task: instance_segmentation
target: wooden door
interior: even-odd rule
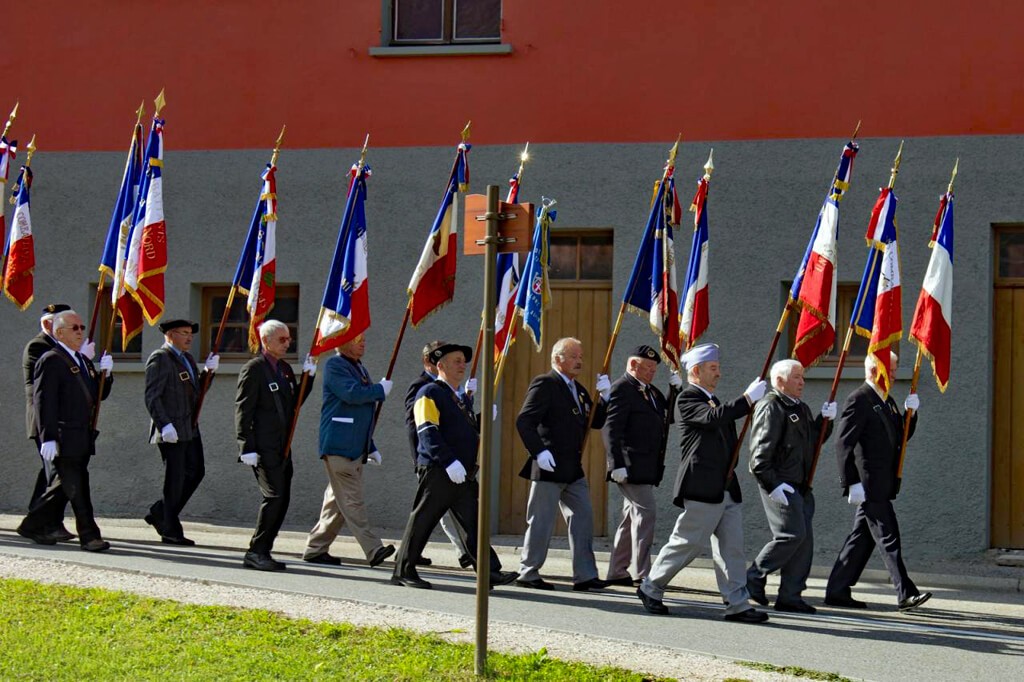
[[[550,349],[559,338],[570,336],[580,339],[584,349],[584,368],[578,379],[594,397],[595,374],[600,369],[610,336],[611,283],[556,283],[552,283],[552,307],[547,313],[544,334],[545,346],[537,353],[528,336],[520,330],[505,367],[502,385],[500,424],[501,441],[498,533],[518,535],[526,530],[526,507],[530,481],[520,477],[519,473],[528,456],[515,428],[515,421],[530,382],[537,375],[550,371]],[[592,430],[584,455],[584,468],[590,487],[594,518],[595,535],[605,535],[607,490],[605,456],[600,431]],[[555,533],[563,536],[566,531],[564,523],[560,518]]]

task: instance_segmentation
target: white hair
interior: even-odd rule
[[[770,371],[771,386],[777,387],[779,379],[788,380],[795,368],[803,368],[802,364],[798,361],[794,359],[783,359],[773,364]]]
[[[263,322],[259,329],[259,338],[264,342],[274,334],[283,331],[288,331],[288,328],[286,324],[277,320],[270,319]]]
[[[557,369],[556,362],[556,358],[564,357],[566,352],[569,347],[574,345],[582,348],[582,342],[578,339],[571,337],[564,337],[555,342],[551,352],[551,365],[553,369]]]
[[[872,353],[870,353],[865,356],[864,364],[865,372],[865,378],[870,380],[872,369],[877,368],[879,364],[877,357]],[[895,352],[891,352],[891,364],[894,368],[898,363],[898,356]]]
[[[44,313],[39,320],[41,330],[46,331],[47,329],[47,324],[49,323],[52,330],[52,323],[56,313]]]
[[[73,310],[69,310],[54,314],[52,328],[55,333],[59,329],[64,327],[64,321],[73,316],[77,316],[77,313]]]

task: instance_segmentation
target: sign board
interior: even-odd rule
[[[535,212],[533,203],[517,204],[499,202],[498,212],[501,216],[498,223],[498,238],[497,253],[530,252],[535,219]],[[480,218],[487,214],[487,195],[473,194],[465,197],[464,222],[464,255],[485,255],[486,245],[478,242],[486,238],[487,221]]]

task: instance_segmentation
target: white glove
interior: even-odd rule
[[[302,368],[304,373],[308,373],[311,378],[314,377],[318,366],[317,359],[311,355],[307,354],[303,362]]]
[[[619,483],[626,483],[628,475],[627,469],[623,467],[624,468],[617,468],[611,471],[610,476],[614,482]]]
[[[178,435],[174,425],[169,423],[162,428],[160,434],[163,441],[167,443],[178,443]]]
[[[465,482],[467,473],[464,467],[460,461],[456,459],[451,464],[446,467],[446,471],[451,481],[456,484],[461,484]]]
[[[93,360],[95,356],[95,341],[88,340],[84,342],[79,350],[79,352],[90,360]]]
[[[257,466],[258,462],[258,454],[254,452],[245,453],[240,456],[240,459],[243,464],[253,467]]]
[[[465,387],[465,393],[470,394],[477,392],[478,382],[476,377],[472,377],[467,380]]]
[[[758,378],[753,381],[747,388],[743,394],[752,405],[763,397],[767,388],[766,382],[762,379]]]
[[[865,501],[866,499],[864,488],[862,483],[857,483],[849,486],[848,504],[856,506],[859,505]]]
[[[372,465],[379,466],[382,464],[382,456],[378,449],[368,454],[367,458],[367,462]]]
[[[498,413],[498,408],[496,404],[492,404],[492,422],[497,420]]]
[[[596,388],[603,399],[607,400],[610,394],[611,383],[607,375],[603,374],[598,374]]]
[[[911,410],[915,411],[919,411],[920,401],[917,393],[912,393],[907,396],[904,405],[905,410]]]
[[[58,454],[58,447],[56,441],[46,441],[41,444],[40,450],[40,454],[43,460],[48,463],[52,462]]]
[[[207,358],[204,364],[204,369],[209,372],[216,372],[219,367],[219,355],[211,354]]]
[[[769,493],[770,499],[783,506],[788,506],[789,504],[786,494],[795,492],[793,487],[786,483],[782,483]]]
[[[539,468],[545,471],[552,472],[555,470],[555,461],[552,454],[549,450],[545,450],[538,454],[536,458]]]
[[[833,401],[824,403],[821,409],[821,416],[830,420],[834,420],[837,415],[838,411],[837,403]]]
[[[390,392],[392,388],[393,382],[386,378],[382,378],[379,383],[383,390],[386,398]]]
[[[113,359],[108,353],[104,353],[100,358],[99,367],[101,371],[105,373],[109,376],[112,373],[114,365]]]
[[[683,383],[682,378],[678,371],[672,371],[670,375],[669,382],[669,386],[676,388],[681,388]]]

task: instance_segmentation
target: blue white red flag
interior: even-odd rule
[[[33,178],[32,170],[26,165],[21,168],[21,172],[15,186],[15,208],[12,218],[11,230],[3,254],[2,279],[0,286],[6,296],[22,311],[30,306],[34,297],[34,268],[35,264],[33,235],[30,212],[30,188]]]
[[[133,214],[131,231],[129,235],[124,283],[124,288],[139,304],[148,323],[152,326],[159,320],[164,311],[164,274],[167,268],[167,253],[166,228],[162,195],[163,137],[164,120],[154,117],[145,155],[146,164],[138,201]]]
[[[690,209],[695,214],[694,223],[694,231],[684,287],[684,294],[680,307],[680,332],[682,349],[689,350],[707,329],[709,324],[708,265],[709,236],[707,202],[710,176],[705,174],[698,183],[698,187]]]
[[[852,141],[845,145],[834,179],[820,211],[808,245],[790,290],[790,301],[800,308],[793,354],[805,367],[812,366],[831,351],[835,343],[839,209],[839,204],[850,185],[854,159],[860,147]]]
[[[499,362],[501,354],[508,351],[515,339],[516,327],[511,324],[513,318],[521,277],[519,253],[502,253],[497,255],[496,277],[497,289],[497,301],[495,317],[495,328],[494,351],[495,365]],[[520,187],[520,173],[518,172],[509,180],[510,188],[506,199],[507,203],[517,203]]]
[[[5,212],[2,204],[6,189],[6,184],[8,180],[10,166],[16,155],[17,141],[10,141],[4,136],[0,136],[0,243],[7,244],[5,225]]]
[[[869,252],[861,284],[855,300],[851,324],[855,332],[869,338],[868,353],[877,356],[879,369],[877,384],[886,396],[892,384],[892,370],[891,348],[902,336],[900,268],[896,218],[897,199],[892,189],[887,187],[882,189],[873,209],[866,237],[869,247]]]
[[[365,211],[366,179],[370,174],[370,167],[358,164],[352,167],[348,195],[335,252],[325,288],[321,309],[311,351],[314,356],[338,347],[361,334],[370,327],[370,314],[368,290],[367,251],[367,227]]]
[[[556,203],[554,199],[543,197],[537,209],[537,219],[530,252],[524,266],[522,281],[526,286],[520,285],[515,305],[522,311],[523,325],[538,352],[543,348],[544,311],[551,305],[551,296],[548,275],[550,260],[550,229],[557,216],[557,212],[553,208]]]
[[[945,392],[950,378],[954,226],[954,206],[953,195],[951,191],[942,196],[929,245],[932,251],[909,331],[909,337],[930,360],[935,378],[941,391]]]
[[[249,314],[248,344],[251,351],[256,352],[260,346],[259,328],[274,305],[276,292],[276,227],[277,217],[276,166],[268,164],[262,175],[263,185],[258,204],[243,251],[243,257],[250,256],[251,270],[247,279],[242,279],[237,282],[238,289],[247,294],[246,308]],[[254,226],[256,239],[251,254],[246,253]],[[240,261],[239,268],[243,267]]]
[[[630,278],[626,284],[624,302],[629,310],[647,317],[652,331],[659,337],[662,356],[674,366],[678,367],[680,350],[679,306],[674,253],[673,224],[677,225],[682,213],[675,189],[672,166],[667,166],[662,181],[658,183],[645,229]]]
[[[472,145],[464,142],[459,144],[453,166],[442,201],[429,233],[418,263],[407,290],[410,310],[410,318],[414,327],[453,299],[455,288],[457,244],[457,224],[454,212],[454,201],[458,192],[466,192],[469,187],[469,170],[467,154]]]

